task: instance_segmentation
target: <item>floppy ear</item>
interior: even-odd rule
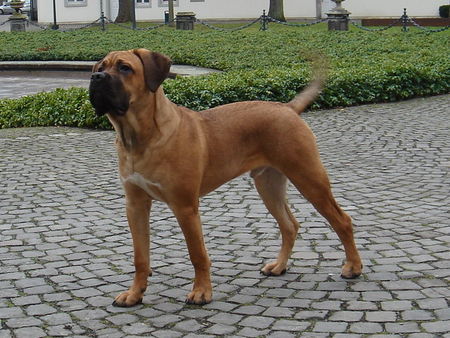
[[[146,49],[134,49],[133,53],[139,57],[144,67],[144,75],[147,86],[151,92],[155,92],[165,79],[168,77],[170,68],[172,61],[166,56],[162,54],[156,52],[152,52]]]
[[[94,73],[98,71],[100,65],[103,60],[103,59],[99,61],[93,66],[92,71],[92,73]]]

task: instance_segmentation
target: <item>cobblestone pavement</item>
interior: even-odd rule
[[[155,202],[152,212],[151,258],[154,271],[142,305],[127,309],[112,307],[113,296],[130,285],[133,273],[131,240],[125,217],[123,193],[118,178],[113,132],[58,128],[43,128],[0,130],[0,337],[88,336],[111,337],[151,336],[156,337],[260,336],[275,337],[359,337],[385,334],[391,337],[448,337],[450,330],[450,254],[449,250],[450,234],[449,172],[450,162],[450,95],[391,104],[371,105],[337,110],[306,113],[304,117],[316,133],[324,162],[329,172],[337,199],[354,218],[357,242],[365,265],[364,274],[357,280],[342,280],[339,275],[344,254],[336,235],[310,205],[304,201],[294,189],[289,188],[289,199],[302,226],[287,273],[280,277],[265,277],[258,272],[263,263],[275,257],[280,244],[278,229],[260,201],[248,175],[233,181],[202,199],[202,214],[207,245],[212,260],[213,302],[202,307],[184,304],[184,297],[190,289],[193,275],[184,240],[176,221],[165,205]]]

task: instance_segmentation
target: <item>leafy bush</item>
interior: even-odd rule
[[[450,6],[450,5],[443,5],[439,7],[439,13],[440,17],[445,18],[449,18]]]
[[[87,90],[82,88],[71,88],[69,89],[57,89],[51,92],[44,92],[37,94],[16,99],[6,99],[0,100],[0,128],[26,127],[37,126],[65,126],[95,128],[111,128],[106,118],[97,118],[89,101]]]
[[[143,47],[168,54],[177,64],[190,64],[219,69],[225,72],[204,76],[169,80],[164,83],[166,94],[176,103],[200,110],[226,103],[245,100],[270,100],[287,102],[308,82],[310,75],[309,63],[300,56],[300,50],[318,51],[329,58],[331,69],[326,88],[312,107],[316,109],[396,100],[450,92],[450,60],[448,56],[449,32],[430,34],[394,31],[374,33],[352,30],[348,32],[328,32],[325,25],[310,29],[270,25],[270,31],[260,32],[257,28],[232,33],[211,31],[177,31],[168,29],[146,32],[84,30],[64,33],[54,31],[19,33],[0,32],[0,60],[100,60],[108,51]],[[69,89],[35,95],[15,100],[0,100],[0,128],[39,125],[61,125],[102,128],[110,126],[105,119],[97,120],[88,101],[87,91],[83,89]]]

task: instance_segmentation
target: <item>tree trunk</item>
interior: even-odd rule
[[[168,3],[169,15],[169,19],[170,21],[169,26],[174,27],[175,25],[173,19],[174,21],[174,2],[173,0],[169,0]]]
[[[283,0],[270,0],[270,4],[268,16],[269,16],[274,19],[285,22],[286,20],[284,16]]]
[[[119,6],[118,15],[115,20],[116,23],[120,23],[129,22],[131,21],[131,1],[129,0],[119,0]]]

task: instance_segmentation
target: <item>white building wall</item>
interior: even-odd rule
[[[351,12],[350,16],[354,18],[363,17],[400,17],[403,13],[403,9],[407,7],[407,14],[412,17],[439,17],[439,6],[450,4],[450,0],[347,0],[342,3],[344,8]]]
[[[264,10],[268,11],[269,5],[269,0],[209,0],[192,2],[191,0],[179,0],[174,8],[175,12],[194,12],[197,18],[204,20],[211,19],[252,19],[257,18],[262,14]],[[315,0],[285,0],[284,9],[287,17],[315,17]],[[152,7],[137,7],[136,12],[137,20],[162,20],[164,17],[164,12],[168,9],[166,5],[161,5],[161,0],[150,0]]]
[[[82,22],[86,23],[94,21],[100,17],[100,0],[88,0],[86,6],[79,6],[67,7],[65,0],[56,0],[55,2],[57,22],[59,23],[78,22]],[[37,0],[38,21],[42,23],[53,23],[53,0]],[[104,2],[109,0],[103,0]]]
[[[343,5],[351,14],[351,18],[372,17],[398,17],[402,15],[404,7],[408,9],[408,15],[415,17],[437,17],[439,5],[449,4],[450,0],[346,0]],[[259,17],[264,9],[268,11],[270,0],[178,0],[175,7],[175,12],[193,11],[197,18],[204,20],[213,19],[251,19]],[[58,23],[82,22],[92,22],[100,17],[100,0],[87,0],[87,5],[78,7],[68,7],[65,0],[56,0],[57,16]],[[316,0],[284,0],[284,9],[286,18],[315,18],[317,14],[317,5]],[[136,17],[138,21],[157,20],[164,20],[164,13],[168,6],[163,4],[163,0],[150,0],[150,7],[136,6]],[[37,0],[39,22],[46,23],[53,22],[53,11],[52,0]],[[103,0],[104,13],[107,17],[114,20],[118,11],[118,0]],[[322,11],[326,12],[330,6],[335,6],[330,0],[321,0]]]

